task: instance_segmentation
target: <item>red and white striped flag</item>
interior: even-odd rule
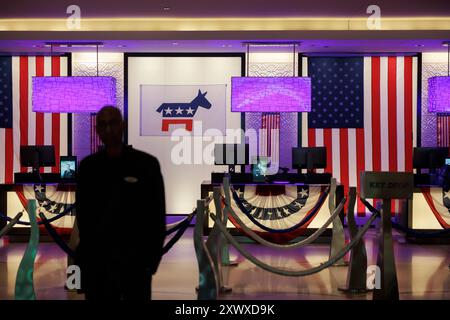
[[[437,116],[437,145],[440,147],[450,147],[450,114],[441,114]]]
[[[325,171],[331,173],[344,187],[346,193],[349,186],[355,186],[359,189],[360,171],[412,171],[412,157],[413,149],[416,145],[417,75],[417,57],[396,56],[382,57],[361,57],[363,84],[363,124],[359,127],[350,127],[308,128],[308,114],[302,113],[302,146],[306,147],[321,146],[327,147],[327,167]],[[364,216],[366,212],[363,204],[358,200],[357,211],[359,216]],[[303,58],[303,76],[309,75],[307,58]],[[344,74],[336,74],[337,79],[344,79]],[[353,111],[345,112],[344,117],[350,117]],[[350,80],[357,72],[348,74]]]
[[[31,80],[33,76],[67,76],[68,72],[68,61],[67,57],[33,56],[12,56],[10,69],[12,88],[12,128],[0,128],[0,183],[13,183],[14,172],[26,172],[27,168],[20,168],[20,146],[33,145],[54,145],[56,156],[56,166],[51,168],[45,168],[44,172],[59,172],[59,155],[67,155],[67,114],[33,112],[31,99],[32,93]]]
[[[270,160],[273,165],[279,164],[280,134],[280,113],[262,113],[261,122],[261,129],[259,143],[259,155],[272,158]]]

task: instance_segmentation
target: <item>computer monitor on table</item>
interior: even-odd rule
[[[214,147],[214,165],[229,165],[229,172],[234,172],[235,165],[249,165],[249,144],[216,144]]]
[[[268,168],[270,164],[269,157],[261,156],[253,156],[252,159],[251,169],[254,183],[255,182],[264,182],[266,179],[266,175]]]
[[[449,156],[449,147],[416,147],[413,151],[413,168],[418,169],[418,173],[420,173],[421,169],[429,169],[433,171],[441,168],[446,164],[446,160]]]
[[[41,145],[37,146],[20,146],[20,162],[22,167],[31,167],[34,173],[39,173],[39,168],[44,167],[50,167],[55,166],[55,149],[53,145]]]
[[[77,157],[75,156],[61,156],[60,159],[60,177],[62,181],[74,181],[76,177],[77,167]]]
[[[292,149],[292,167],[295,169],[308,169],[308,171],[319,168],[326,168],[327,162],[326,147],[299,147]]]

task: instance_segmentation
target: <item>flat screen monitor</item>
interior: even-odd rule
[[[71,180],[75,180],[76,176],[77,166],[77,160],[76,156],[61,156],[60,159],[60,174],[61,180],[66,180],[70,181]]]
[[[41,167],[48,167],[55,166],[55,149],[53,145],[42,145],[38,146],[20,146],[20,162],[22,167],[32,167],[33,171],[37,171]]]
[[[445,147],[415,147],[413,153],[413,167],[419,169],[433,169],[442,168],[445,164],[446,159],[449,155],[449,148]]]
[[[307,169],[309,170],[319,168],[326,168],[327,162],[326,147],[301,147],[297,148],[292,148],[292,165],[294,169]]]

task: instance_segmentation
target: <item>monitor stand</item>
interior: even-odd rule
[[[37,177],[37,178],[40,182],[44,182],[44,181],[41,174],[39,170],[39,167],[33,167],[32,170],[31,175],[33,175],[33,177]]]

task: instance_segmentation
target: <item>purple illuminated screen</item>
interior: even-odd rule
[[[432,77],[428,79],[428,108],[429,112],[444,113],[450,113],[450,76],[444,77],[446,76],[435,76],[437,77]]]
[[[307,77],[232,77],[231,84],[231,112],[307,112],[311,111],[311,78]]]
[[[105,105],[116,105],[116,79],[112,77],[32,77],[32,105],[33,111],[38,112],[63,113],[96,113]]]

